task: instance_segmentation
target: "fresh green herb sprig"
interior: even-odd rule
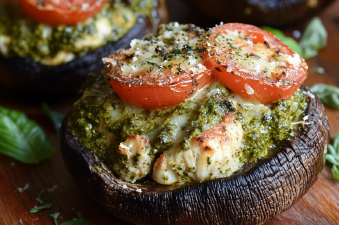
[[[61,224],[59,225],[93,225],[90,222],[79,219],[75,219],[77,220],[68,221]],[[53,219],[55,225],[58,225],[57,219],[60,214],[58,213],[53,213],[55,214],[50,214],[50,215]]]
[[[60,113],[50,109],[48,105],[45,103],[43,103],[42,107],[43,111],[51,120],[54,126],[54,128],[59,135],[60,128],[63,120],[65,116],[64,115]]]
[[[30,213],[35,213],[40,211],[44,209],[47,209],[52,207],[52,205],[53,204],[44,202],[46,201],[45,194],[47,191],[47,189],[42,189],[44,190],[41,190],[39,194],[37,199],[36,199],[40,204],[44,204],[38,207],[35,207],[30,210]]]
[[[45,204],[41,206],[32,208],[30,211],[31,215],[33,213],[36,213],[42,210],[43,209],[51,208],[52,206],[52,204],[48,203],[49,204]]]
[[[318,51],[326,46],[327,40],[327,32],[324,26],[319,18],[317,16],[311,20],[306,29],[300,40],[299,44],[292,38],[285,36],[280,30],[265,26],[261,28],[272,33],[280,39],[284,43],[289,46],[292,50],[296,52],[304,58],[306,59],[314,57],[318,54]]]
[[[328,151],[326,155],[326,160],[331,163],[332,163],[332,168],[331,170],[335,179],[339,180],[339,133],[337,133],[336,135],[335,133],[333,145],[329,144],[328,147]]]
[[[45,195],[46,191],[47,193],[47,189],[42,189],[44,190],[41,190],[39,194],[37,199],[36,200],[41,204],[45,203],[46,200]]]
[[[331,85],[324,84],[318,83],[320,84],[315,84],[310,90],[314,93],[316,94],[323,104],[334,109],[339,109],[339,88]]]
[[[51,144],[45,134],[43,130],[37,123],[33,121],[28,119],[26,115],[22,112],[10,109],[5,108],[0,106],[0,153],[7,155],[16,159],[22,162],[30,164],[38,164],[43,160],[51,156],[56,150]]]
[[[82,220],[74,220],[72,221],[68,221],[61,224],[62,225],[92,225],[90,222]]]

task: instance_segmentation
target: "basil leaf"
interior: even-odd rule
[[[337,153],[339,156],[339,133],[336,133],[334,137],[334,139],[333,146],[336,151],[336,155]]]
[[[336,148],[335,150],[334,145],[328,145],[328,154],[336,155]]]
[[[283,32],[277,29],[267,26],[262,26],[261,29],[265,30],[270,32],[280,39],[285,38],[286,38],[286,37]]]
[[[335,179],[339,180],[339,133],[337,133],[336,135],[335,133],[333,145],[329,144],[328,147],[328,151],[326,155],[326,160],[331,163],[333,164],[331,170]]]
[[[39,207],[35,207],[30,210],[31,215],[33,213],[40,212],[38,211],[45,209],[53,207],[52,206],[52,204],[47,204],[43,205]]]
[[[335,157],[335,156],[330,154],[326,154],[326,160],[333,164],[334,165],[339,166],[339,162]]]
[[[335,109],[339,109],[339,88],[337,87],[325,84],[322,84],[318,83],[320,84],[315,84],[310,90],[317,95],[324,105]]]
[[[303,57],[307,59],[315,56],[318,54],[318,50],[325,47],[327,42],[327,37],[328,35],[326,30],[320,19],[318,17],[314,17],[308,25],[299,43],[303,53]]]
[[[70,221],[62,223],[61,225],[92,225],[90,222],[82,220],[72,220],[74,221]]]
[[[293,38],[287,37],[284,34],[284,33],[277,29],[266,26],[263,26],[262,29],[270,32],[280,39],[280,40],[288,46],[294,51],[298,53],[298,54],[302,56],[303,53],[299,45]]]
[[[5,154],[18,160],[22,162],[32,164],[36,164],[49,157],[53,154],[56,150],[51,144],[47,138],[42,128],[33,121],[28,119],[26,115],[22,112],[17,111],[0,107],[0,153]]]
[[[331,170],[333,174],[333,177],[338,180],[339,180],[339,167],[338,167],[334,165],[333,165]]]
[[[42,108],[43,108],[43,112],[46,113],[53,123],[54,127],[54,128],[59,135],[60,128],[63,120],[65,116],[64,115],[60,113],[50,109],[48,105],[45,103],[43,103]]]
[[[296,52],[303,57],[304,56],[302,51],[299,45],[293,38],[287,37],[286,38],[282,40],[282,41],[294,51]]]

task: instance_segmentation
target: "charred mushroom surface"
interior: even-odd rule
[[[327,147],[329,133],[327,117],[324,112],[324,107],[318,98],[311,93],[304,87],[304,92],[308,94],[307,101],[306,120],[304,126],[298,137],[280,148],[274,156],[260,160],[254,167],[228,178],[224,178],[207,181],[200,183],[188,183],[181,185],[166,186],[150,182],[139,184],[133,184],[123,181],[106,166],[104,160],[85,148],[72,133],[67,123],[67,117],[63,122],[61,138],[61,150],[66,166],[78,184],[82,188],[101,205],[114,215],[135,224],[257,224],[269,221],[297,202],[317,180],[318,174],[323,169],[323,161],[324,151]]]

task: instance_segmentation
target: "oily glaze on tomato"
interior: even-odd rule
[[[203,60],[202,54],[204,50],[199,48],[201,41],[200,34],[204,31],[192,25],[180,25],[177,23],[172,23],[167,25],[163,25],[156,34],[147,37],[142,40],[133,40],[131,44],[131,49],[119,51],[115,54],[103,59],[109,72],[109,77],[111,85],[120,98],[133,105],[144,108],[152,109],[170,107],[180,103],[189,98],[195,95],[197,91],[206,85],[211,81],[210,71],[202,64]]]
[[[57,1],[49,0],[20,0],[23,9],[26,14],[31,18],[37,21],[51,26],[66,25],[74,25],[80,22],[82,22],[96,15],[103,7],[108,1],[106,0],[61,0]]]
[[[227,87],[237,94],[246,99],[264,104],[270,104],[282,98],[288,98],[293,95],[296,90],[306,78],[308,67],[304,60],[296,53],[283,43],[271,33],[254,26],[236,23],[230,23],[211,28],[204,42],[208,52],[205,56],[207,59],[205,65],[212,70],[212,75],[221,81]]]
[[[139,85],[133,82],[129,83],[123,83],[114,79],[109,80],[111,85],[120,98],[124,99],[129,103],[136,106],[150,109],[163,108],[173,106],[178,104],[184,101],[192,96],[199,90],[206,85],[211,82],[211,76],[207,73],[202,73],[198,75],[194,74],[194,79],[181,80],[176,83],[174,83],[163,85],[157,85],[151,84]]]

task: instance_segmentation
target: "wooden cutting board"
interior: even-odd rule
[[[81,217],[95,225],[104,225],[108,224],[123,225],[129,224],[109,214],[85,194],[74,182],[64,166],[59,149],[59,138],[48,118],[41,112],[41,103],[33,103],[27,100],[12,99],[8,96],[0,96],[0,105],[6,107],[24,111],[28,117],[37,121],[45,130],[52,143],[58,150],[56,154],[39,165],[26,165],[4,155],[0,155],[0,225],[18,225],[22,224],[33,225],[52,225],[53,221],[49,214],[59,212],[59,223]],[[324,225],[339,224],[339,182],[332,178],[329,165],[327,165],[321,173],[318,180],[308,193],[294,206],[267,224],[272,225]],[[339,0],[319,14],[329,34],[327,47],[320,52],[318,56],[307,61],[309,68],[309,75],[305,83],[309,86],[319,82],[339,86]],[[171,19],[180,22],[188,22],[189,15],[189,9],[176,0],[168,1]],[[40,191],[45,188],[55,189],[46,193],[47,201],[53,204],[52,208],[30,215],[29,210],[39,204],[36,199]],[[329,118],[331,138],[339,129],[339,110],[332,110],[327,108],[326,111]],[[49,103],[50,108],[66,114],[75,98]],[[285,33],[290,34],[295,30],[304,30],[305,24],[299,24],[294,27],[284,29]],[[18,187],[23,187],[29,183],[28,189],[22,193],[18,192]],[[321,74],[316,72],[316,67],[323,67],[325,72]],[[188,12],[185,18],[180,13]]]

